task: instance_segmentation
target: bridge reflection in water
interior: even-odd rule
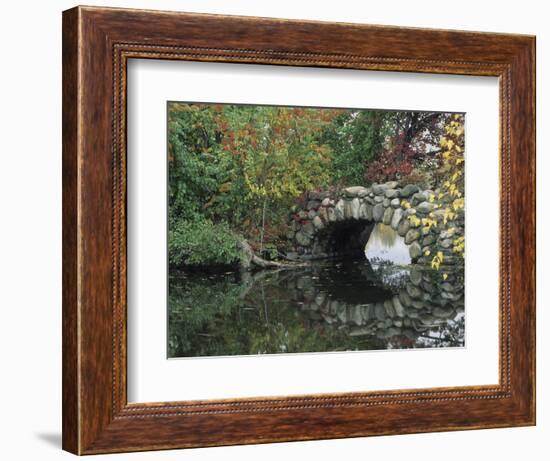
[[[464,287],[463,266],[442,266],[438,271],[419,264],[411,264],[407,246],[392,228],[377,223],[365,248],[366,259],[312,261],[310,266],[292,270],[261,271],[254,273],[227,272],[222,274],[180,274],[169,281],[169,357],[179,357],[347,351],[437,347],[464,347]]]

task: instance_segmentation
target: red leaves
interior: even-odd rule
[[[373,182],[383,182],[407,175],[411,173],[414,167],[413,160],[416,154],[409,145],[404,145],[399,148],[389,149],[384,150],[380,155],[378,159],[374,161],[369,165],[366,177],[367,180]]]

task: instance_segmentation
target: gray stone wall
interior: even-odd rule
[[[455,273],[450,272],[447,281],[441,283],[441,272],[415,266],[410,270],[403,287],[383,301],[375,302],[367,300],[361,304],[353,303],[348,300],[333,296],[315,284],[309,274],[295,277],[289,283],[295,284],[288,287],[290,293],[301,304],[301,308],[311,320],[338,326],[351,336],[374,336],[382,339],[397,336],[405,336],[412,340],[420,334],[447,324],[464,314],[464,288],[462,282]],[[369,283],[376,282],[376,277],[368,276]]]
[[[464,214],[459,215],[452,225],[456,230],[453,236],[434,227],[427,231],[422,224],[411,222],[408,216],[415,214],[420,220],[426,216],[441,221],[443,217],[443,211],[429,199],[440,191],[422,190],[417,186],[411,184],[400,187],[393,181],[382,184],[374,184],[370,187],[357,186],[349,187],[332,196],[327,192],[310,192],[302,205],[292,213],[287,237],[291,240],[295,256],[300,259],[318,259],[337,256],[342,252],[342,245],[336,245],[335,233],[340,233],[341,238],[352,240],[350,247],[364,247],[374,224],[383,223],[392,227],[405,241],[409,248],[412,262],[428,262],[435,251],[441,251],[451,260],[455,257],[452,251],[453,239],[463,234],[464,224]]]

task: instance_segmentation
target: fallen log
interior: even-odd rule
[[[290,269],[308,266],[310,264],[303,262],[291,262],[285,263],[276,261],[272,261],[264,259],[256,255],[251,247],[246,240],[241,241],[241,245],[244,254],[241,260],[241,266],[245,269],[249,269],[253,266],[266,269],[271,268]]]

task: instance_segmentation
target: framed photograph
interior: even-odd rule
[[[88,7],[76,7],[63,13],[63,449],[76,454],[86,454],[533,425],[535,421],[535,38],[530,36]]]

